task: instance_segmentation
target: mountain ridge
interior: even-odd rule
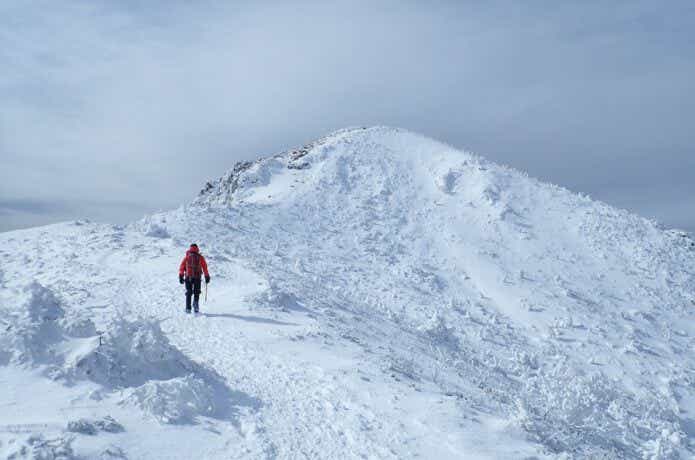
[[[341,130],[300,148],[235,166],[205,188],[190,205],[149,216],[126,227],[72,223],[0,235],[3,248],[20,246],[22,254],[2,249],[2,310],[14,318],[13,304],[28,312],[11,334],[13,344],[34,340],[43,320],[32,314],[44,298],[58,298],[64,315],[52,346],[68,350],[93,328],[71,326],[88,318],[96,329],[113,330],[103,351],[92,338],[78,356],[104,353],[113,364],[128,365],[133,330],[142,336],[141,346],[160,350],[184,364],[166,378],[138,363],[138,379],[124,383],[128,396],[121,400],[110,388],[98,388],[104,405],[125,428],[119,448],[156,458],[158,450],[137,450],[139,414],[159,421],[146,432],[169,437],[171,425],[198,433],[201,424],[226,434],[211,445],[234,443],[247,450],[238,457],[290,458],[297,455],[313,457],[562,458],[688,458],[695,450],[695,361],[688,351],[694,343],[695,277],[692,241],[683,233],[662,230],[656,223],[402,129],[376,127]],[[205,317],[187,319],[180,310],[182,298],[173,275],[184,248],[196,241],[209,259],[213,280]],[[76,375],[70,360],[59,354],[48,362],[59,386],[63,375]],[[4,373],[44,370],[45,364],[10,357]],[[104,375],[103,360],[84,360],[95,375]],[[20,272],[41,285],[26,288]],[[139,319],[125,326],[113,321],[119,317]],[[210,458],[227,458],[224,449],[209,453]],[[116,411],[123,405],[136,408],[132,415]],[[197,379],[183,375],[200,364]],[[203,389],[199,398],[190,390],[197,385]],[[207,410],[211,403],[227,410]],[[61,411],[75,410],[67,401]]]
[[[440,145],[444,149],[459,152],[465,155],[472,161],[479,163],[482,167],[489,166],[501,169],[526,178],[537,183],[556,188],[581,198],[589,200],[594,203],[599,203],[620,212],[628,213],[639,217],[639,214],[633,212],[594,198],[590,195],[582,192],[572,190],[562,185],[534,178],[524,171],[504,164],[493,162],[481,156],[440,141],[435,141],[424,136],[410,132],[404,129],[382,125],[343,128],[329,133],[300,147],[292,148],[267,156],[261,156],[252,161],[239,161],[218,179],[207,182],[192,203],[197,203],[206,195],[213,193],[219,194],[221,190],[213,190],[235,179],[240,173],[258,164],[275,159],[286,159],[288,169],[302,169],[309,166],[307,162],[297,161],[305,156],[315,147],[358,133],[388,132],[414,135]],[[653,219],[641,217],[661,229],[680,233],[691,239],[690,233],[682,229],[668,227]],[[233,189],[226,192],[233,193],[238,183]],[[448,186],[454,185],[450,182]]]

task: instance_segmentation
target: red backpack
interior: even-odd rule
[[[186,263],[185,267],[187,277],[200,277],[202,274],[201,261],[201,257],[199,253],[191,252],[189,251],[186,256]]]

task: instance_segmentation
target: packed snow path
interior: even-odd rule
[[[238,166],[204,189],[194,204],[149,217],[126,228],[80,222],[0,234],[3,329],[0,380],[13,391],[0,396],[0,451],[8,456],[50,452],[68,457],[194,458],[690,458],[695,452],[695,358],[692,353],[695,281],[694,244],[687,234],[659,229],[655,224],[413,134],[385,127],[341,131],[299,150]],[[199,243],[214,276],[200,316],[185,315],[176,268],[190,242]],[[109,415],[123,430],[110,429]]]

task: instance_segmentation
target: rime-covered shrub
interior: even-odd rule
[[[108,387],[130,387],[139,386],[150,380],[166,380],[188,374],[195,366],[190,360],[171,344],[156,322],[142,319],[136,322],[121,320],[110,325],[104,334],[99,347],[94,349],[82,357],[71,370],[71,376],[89,379]]]
[[[518,408],[517,421],[530,437],[558,453],[566,452],[581,458],[675,458],[681,435],[678,417],[658,395],[644,394],[639,396],[628,392],[616,382],[597,372],[584,374],[566,364],[553,364],[534,375],[527,375],[522,394],[517,403]],[[656,457],[648,456],[647,452],[656,450],[661,453]],[[658,439],[654,439],[654,433],[661,433]]]
[[[122,400],[122,404],[133,404],[152,416],[161,423],[172,424],[180,424],[193,423],[198,415],[211,415],[214,410],[214,390],[204,381],[191,375],[186,376],[163,381],[150,381],[139,387],[131,390],[129,394]]]

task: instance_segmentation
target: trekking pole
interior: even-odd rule
[[[209,283],[205,282],[205,286],[204,301],[206,304],[207,300],[208,284]]]

